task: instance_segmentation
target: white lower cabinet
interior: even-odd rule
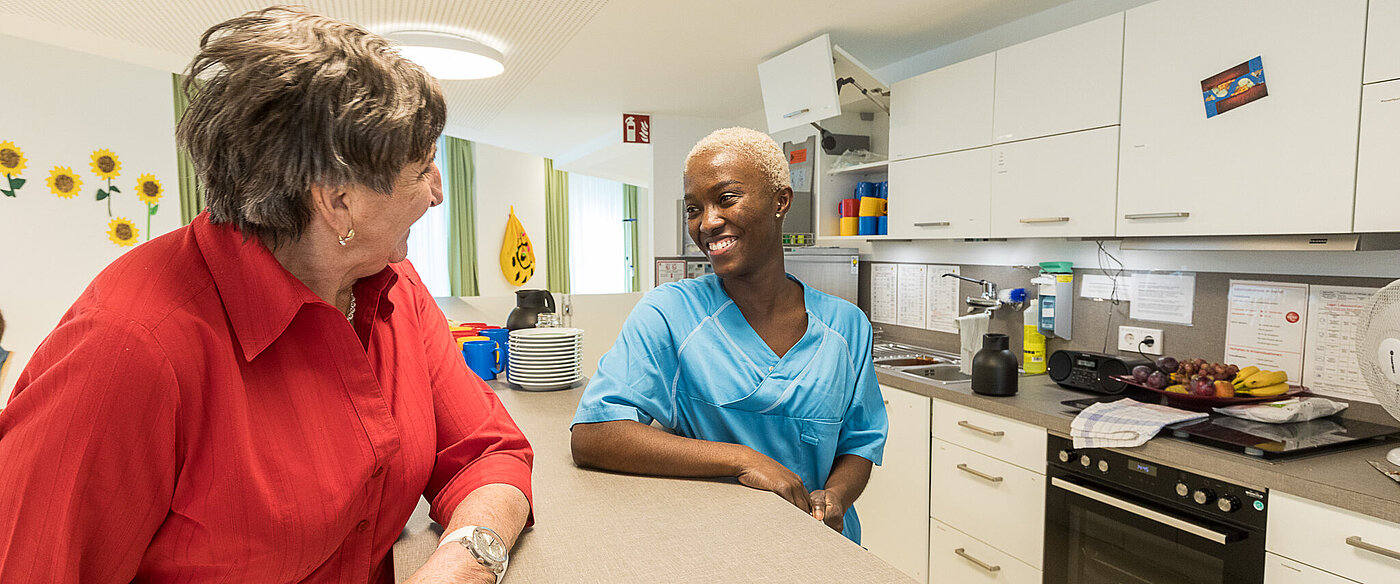
[[[995,547],[1037,569],[1042,568],[1044,533],[1045,476],[1020,467],[934,438],[933,446],[932,483],[930,508],[932,517]]]
[[[934,575],[931,582],[964,584],[972,583],[1040,584],[1042,580],[1042,571],[933,518],[929,523],[930,543],[928,551],[928,573]]]
[[[1272,553],[1266,553],[1265,564],[1265,584],[1355,584],[1355,581],[1341,577]]]
[[[889,422],[889,427],[882,464],[873,468],[865,490],[856,503],[862,527],[862,545],[879,557],[919,582],[928,582],[928,533],[925,521],[929,514],[930,440],[931,398],[886,386],[881,386]]]
[[[1266,544],[1268,551],[1282,557],[1301,562],[1364,584],[1394,583],[1400,580],[1400,525],[1277,491],[1271,491]]]

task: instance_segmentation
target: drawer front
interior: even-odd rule
[[[1266,553],[1265,566],[1265,583],[1270,584],[1356,584],[1355,581],[1347,579],[1289,559],[1270,553]]]
[[[1400,543],[1400,525],[1275,491],[1269,494],[1270,505],[1266,547],[1270,552],[1364,583],[1397,582],[1400,578],[1400,556]]]
[[[934,437],[1016,465],[1043,474],[1045,469],[1046,443],[1046,433],[1043,428],[940,400],[934,400],[933,427]]]
[[[997,548],[1038,569],[1042,568],[1044,527],[1045,476],[935,438],[933,442],[930,508],[932,517]]]
[[[1017,584],[1039,584],[1043,581],[1041,571],[935,519],[930,521],[929,573],[935,576],[933,581],[963,584],[992,583]]]

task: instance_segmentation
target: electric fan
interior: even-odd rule
[[[1366,301],[1357,325],[1356,344],[1357,359],[1363,376],[1370,390],[1380,404],[1393,417],[1400,421],[1400,279],[1384,287]],[[1395,448],[1388,453],[1387,460],[1393,464],[1400,465],[1400,448]]]

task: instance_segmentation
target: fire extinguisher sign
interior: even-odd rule
[[[623,114],[623,142],[627,143],[650,144],[650,116],[638,114]]]

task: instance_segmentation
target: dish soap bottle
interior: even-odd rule
[[[1039,330],[1039,298],[1035,298],[1029,302],[1023,314],[1023,369],[1027,375],[1042,374],[1046,372],[1046,338]]]
[[[971,380],[972,390],[978,394],[994,396],[1014,396],[1018,390],[1018,364],[1014,355],[1009,349],[1009,338],[1006,334],[988,333],[983,336],[983,348],[973,357]]]

